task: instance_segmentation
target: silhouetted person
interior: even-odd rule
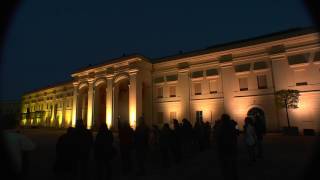
[[[135,131],[135,136],[134,141],[135,139],[136,157],[138,165],[138,170],[137,175],[145,175],[145,166],[146,156],[148,148],[149,130],[145,122],[143,117],[141,117],[138,122],[138,124]]]
[[[207,123],[204,123],[204,147],[206,148],[210,148],[210,142],[211,130],[211,126],[209,122],[205,122]]]
[[[249,165],[252,165],[256,160],[255,150],[256,140],[257,139],[256,136],[255,130],[253,125],[253,121],[250,117],[246,117],[245,119],[244,130],[244,140],[248,151],[249,157],[250,160]]]
[[[158,147],[159,143],[159,139],[160,131],[158,126],[157,125],[153,125],[151,130],[150,132],[149,143],[152,147],[156,149]]]
[[[172,139],[172,142],[171,147],[175,162],[178,163],[180,163],[182,158],[182,149],[181,144],[182,134],[182,130],[180,125],[177,119],[174,119],[173,121],[174,127]]]
[[[56,147],[56,160],[54,166],[54,170],[55,174],[60,178],[58,179],[70,179],[74,170],[74,164],[75,160],[74,153],[77,150],[72,146],[73,140],[72,134],[73,128],[69,126],[66,133],[60,136],[57,142]]]
[[[264,136],[266,132],[266,128],[265,121],[262,116],[258,115],[255,115],[254,120],[254,126],[257,138],[257,142],[256,146],[257,150],[257,157],[259,158],[263,158],[263,136]]]
[[[101,124],[98,131],[94,144],[94,155],[96,163],[97,175],[97,176],[99,180],[106,179],[111,179],[112,175],[112,167],[110,163],[110,161],[114,158],[115,154],[115,150],[113,146],[113,142],[114,138],[112,133],[108,128],[106,124]]]
[[[183,149],[188,152],[190,152],[190,150],[192,146],[193,136],[193,132],[192,125],[188,120],[184,118],[182,121],[182,131],[183,137],[182,135],[183,139]]]
[[[239,179],[237,177],[237,137],[236,124],[231,120],[229,115],[225,114],[221,115],[221,120],[216,123],[216,134],[217,148],[219,159],[219,161],[224,179],[231,180]]]
[[[18,122],[20,122],[11,115],[7,115],[1,118],[1,124],[0,128],[4,129],[2,133],[2,139],[4,143],[0,145],[5,148],[3,149],[5,153],[0,156],[6,155],[8,157],[1,157],[0,161],[4,161],[5,159],[9,160],[8,164],[5,164],[9,167],[0,167],[11,171],[9,172],[4,172],[11,176],[10,179],[28,179],[29,173],[29,165],[30,161],[29,156],[31,150],[32,152],[35,148],[35,144],[27,137],[22,134],[18,131]],[[9,178],[2,175],[6,174],[1,174],[2,178]]]
[[[80,179],[88,179],[88,168],[90,153],[93,142],[93,139],[91,131],[87,130],[84,125],[82,120],[77,120],[76,122],[76,126],[72,134],[73,138],[73,144],[76,151],[74,152],[76,156],[75,159],[75,173],[77,177],[80,177]]]
[[[195,139],[201,153],[204,150],[205,146],[205,133],[204,124],[202,120],[200,119],[198,120],[197,120],[194,127]]]
[[[160,132],[159,143],[161,155],[162,165],[162,167],[166,168],[170,167],[171,164],[170,159],[170,153],[172,142],[173,144],[172,139],[173,133],[171,129],[170,128],[168,123],[165,123],[162,128]]]
[[[120,147],[121,161],[122,171],[125,175],[126,174],[132,171],[132,166],[133,168],[132,161],[132,154],[134,146],[134,132],[132,128],[130,127],[129,123],[125,123],[121,125],[119,131],[119,141]]]

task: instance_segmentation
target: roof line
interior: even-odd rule
[[[27,95],[33,93],[34,93],[45,90],[55,87],[69,84],[73,82],[72,80],[67,80],[65,81],[64,81],[52,84],[49,85],[41,88],[37,88],[33,90],[28,91],[22,94],[24,95],[22,96]]]
[[[159,63],[177,59],[195,56],[218,51],[226,50],[258,44],[277,40],[284,39],[301,35],[303,35],[317,32],[315,28],[316,27],[306,27],[302,28],[294,28],[282,31],[275,32],[263,35],[245,39],[219,44],[213,45],[208,47],[204,49],[200,49],[191,51],[185,53],[166,56],[158,58],[153,59],[153,63]]]
[[[77,70],[76,70],[70,74],[80,73],[80,72],[96,68],[102,66],[108,65],[114,63],[119,62],[130,59],[137,57],[138,57],[144,60],[149,61],[148,58],[140,54],[136,53],[132,54],[131,54],[124,56],[115,58],[107,60],[101,63],[97,63],[97,64],[86,67],[81,68]]]

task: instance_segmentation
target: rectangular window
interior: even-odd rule
[[[239,85],[240,91],[247,91],[248,89],[248,83],[247,78],[239,78]]]
[[[254,70],[266,69],[268,66],[267,67],[267,62],[263,61],[259,61],[261,62],[255,62],[254,65]]]
[[[170,76],[166,76],[166,80],[169,81],[177,81],[178,77],[178,75],[168,75]]]
[[[217,80],[210,80],[209,82],[209,86],[210,94],[214,94],[217,93],[218,86],[217,85]]]
[[[158,112],[157,115],[157,124],[162,124],[163,122],[163,112]]]
[[[177,119],[176,114],[176,112],[170,112],[170,121],[174,120],[172,119]]]
[[[158,87],[157,90],[157,97],[159,98],[163,98],[163,87]]]
[[[196,111],[196,121],[203,120],[202,111]]]
[[[201,95],[202,94],[201,89],[201,83],[194,83],[194,95]]]
[[[176,86],[170,86],[169,89],[170,93],[170,97],[176,97]]]
[[[251,64],[242,64],[240,65],[236,65],[235,68],[235,72],[241,72],[250,71]]]
[[[192,72],[192,78],[196,78],[203,77],[203,71],[194,71],[196,72]]]
[[[266,75],[259,75],[257,76],[258,88],[261,89],[267,89],[267,79]]]
[[[300,54],[289,56],[288,57],[288,64],[291,65],[306,63],[308,62],[310,54],[308,53],[302,53],[304,54]]]
[[[154,79],[155,84],[156,83],[160,83],[164,82],[164,77],[158,77]]]
[[[206,76],[217,76],[218,74],[218,70],[216,69],[209,69],[207,70],[206,71]]]

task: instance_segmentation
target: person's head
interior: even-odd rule
[[[73,127],[68,127],[67,130],[67,134],[68,134],[72,133],[73,129]]]
[[[156,131],[158,128],[159,130],[158,125],[152,125],[152,126]]]
[[[107,127],[106,123],[102,123],[99,127],[99,132],[103,132],[108,131],[108,127]]]
[[[229,121],[230,120],[230,116],[227,114],[222,114],[221,116],[221,120],[224,121]]]
[[[139,118],[138,125],[144,125],[145,124],[144,119],[144,117],[142,116]]]
[[[174,125],[178,125],[179,123],[177,119],[173,119],[173,121]]]
[[[253,123],[252,118],[251,118],[247,116],[245,119],[245,124],[252,124]]]
[[[164,129],[169,129],[169,124],[167,123],[166,122],[163,126]]]
[[[85,127],[84,128],[83,120],[82,119],[78,119],[76,122],[76,124],[75,128],[78,129],[84,129]]]

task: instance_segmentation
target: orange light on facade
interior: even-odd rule
[[[134,129],[136,128],[136,108],[132,106],[130,108],[130,122],[129,122],[131,127]]]

